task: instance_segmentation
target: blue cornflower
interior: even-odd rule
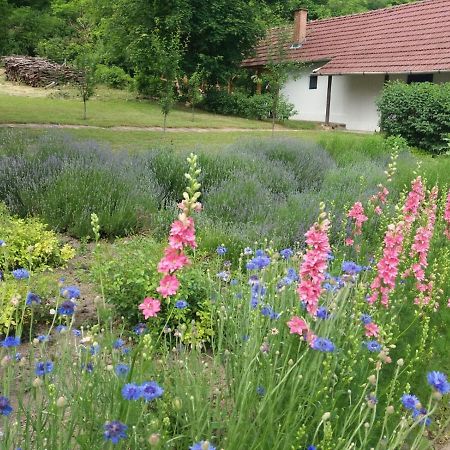
[[[91,345],[90,350],[89,349],[91,355],[94,356],[100,353],[101,348],[99,344],[98,343],[94,343],[96,344]]]
[[[279,252],[282,258],[286,260],[287,260],[291,257],[292,257],[294,253],[292,249],[288,248],[287,248],[285,249],[284,249]]]
[[[92,373],[94,370],[94,364],[92,362],[88,362],[86,365],[84,364],[81,365],[81,369],[89,373]]]
[[[28,292],[26,298],[26,304],[27,306],[31,306],[33,303],[38,304],[42,303],[40,298],[37,294],[30,292]]]
[[[314,341],[312,348],[319,351],[324,352],[332,352],[336,349],[335,348],[334,344],[329,340],[324,338],[317,337]]]
[[[119,338],[118,339],[117,338],[113,344],[113,348],[115,349],[118,349],[122,347],[125,343],[123,339]]]
[[[126,347],[122,347],[122,354],[129,354],[131,350],[129,349],[131,348]]]
[[[335,257],[331,251],[329,251],[327,255],[327,260],[330,261],[334,260],[335,258]]]
[[[77,287],[73,286],[65,286],[67,287],[62,287],[60,290],[60,294],[64,297],[68,299],[76,299],[80,298],[80,291]]]
[[[265,306],[261,308],[261,313],[262,315],[267,317],[271,315],[273,311],[272,307],[268,306]]]
[[[20,337],[16,336],[7,336],[2,342],[2,347],[10,348],[11,347],[16,347],[20,345],[21,341]]]
[[[262,386],[258,386],[256,389],[256,393],[261,397],[263,397],[265,395],[266,391],[264,387]]]
[[[126,425],[119,421],[113,421],[105,423],[104,428],[104,440],[110,440],[113,444],[117,444],[121,439],[126,439],[127,437],[126,431],[128,428]]]
[[[115,369],[114,369],[117,376],[123,376],[127,375],[130,369],[130,368],[128,365],[120,363],[115,366]]]
[[[372,317],[370,315],[366,314],[362,314],[360,318],[360,319],[364,325],[366,325],[372,323]]]
[[[442,394],[446,394],[450,392],[450,385],[448,381],[447,380],[447,376],[441,372],[435,371],[431,371],[433,372],[428,372],[427,376],[427,380],[430,385],[436,390]]]
[[[162,396],[164,392],[164,390],[158,383],[154,381],[149,381],[151,382],[146,382],[144,383],[140,386],[141,392],[142,397],[147,401],[151,401]]]
[[[359,265],[352,261],[343,261],[342,266],[342,271],[347,273],[351,275],[354,275],[359,273],[363,270],[362,266]]]
[[[261,270],[270,264],[270,257],[265,254],[262,250],[258,250],[255,254],[256,255],[253,259],[248,262],[246,266],[248,270]],[[263,253],[258,253],[258,252],[262,252]]]
[[[133,329],[133,332],[134,330],[135,334],[140,335],[144,334],[147,330],[147,325],[144,323],[138,323]]]
[[[124,399],[129,400],[138,400],[142,395],[142,391],[141,387],[133,383],[129,383],[124,386],[123,387],[121,392]]]
[[[10,404],[10,402],[8,398],[3,396],[0,396],[0,415],[9,416],[11,413],[13,409]]]
[[[296,269],[292,268],[289,268],[287,272],[287,273],[286,277],[290,279],[290,280],[294,282],[294,281],[298,281],[299,278]]]
[[[221,280],[225,282],[228,282],[230,280],[230,276],[229,272],[225,271],[222,271],[216,274],[216,276]]]
[[[52,361],[48,361],[46,362],[37,362],[35,366],[35,374],[39,376],[43,376],[52,372],[54,366]]]
[[[37,338],[40,343],[47,342],[50,340],[50,336],[48,335],[41,335],[37,336]]]
[[[59,306],[57,311],[59,314],[64,315],[70,316],[74,314],[76,304],[69,300],[64,302]]]
[[[380,352],[382,347],[381,346],[376,340],[370,340],[372,341],[367,341],[365,344],[367,348],[370,352]]]
[[[227,249],[225,246],[221,245],[217,247],[216,251],[219,256],[222,256],[226,254],[228,250]]]
[[[175,307],[178,309],[183,309],[188,307],[189,305],[187,301],[183,300],[180,300],[175,303]]]
[[[419,409],[414,409],[412,413],[412,414],[413,419],[420,419],[417,421],[421,424],[425,424],[425,426],[429,426],[431,423],[431,419],[428,417],[423,417],[427,414],[427,410],[425,408],[421,408]]]
[[[231,286],[235,286],[239,284],[239,281],[236,279],[231,279],[230,284]]]
[[[82,333],[81,332],[81,331],[77,329],[73,329],[72,332],[74,336],[79,337],[80,337]]]
[[[19,352],[18,351],[15,355],[15,360],[18,362],[22,360],[22,354]]]
[[[189,446],[189,450],[216,450],[216,447],[215,447],[208,442],[210,441],[202,441],[195,443],[190,447]]]
[[[375,395],[371,394],[367,396],[367,401],[370,406],[374,406],[378,403],[378,399]]]
[[[413,410],[417,408],[415,407],[420,403],[418,398],[416,396],[409,394],[404,394],[401,399],[403,406],[407,409]]]
[[[66,331],[67,329],[67,327],[61,324],[57,326],[56,325],[55,329],[57,332],[62,333]],[[75,331],[74,329],[73,331]]]
[[[309,445],[306,450],[317,450],[316,446],[312,445]]]
[[[248,256],[253,254],[253,250],[249,247],[245,247],[243,251],[244,255]]]
[[[29,277],[29,273],[26,269],[22,268],[20,268],[12,271],[12,275],[17,279],[28,279]]]
[[[327,309],[325,307],[321,307],[317,309],[316,316],[321,319],[326,319],[329,317],[329,313]]]

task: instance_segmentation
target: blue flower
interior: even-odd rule
[[[329,313],[327,309],[325,307],[321,307],[317,309],[316,316],[321,319],[326,319],[329,317]]]
[[[401,399],[403,406],[407,409],[413,410],[417,408],[415,407],[420,403],[418,398],[416,396],[409,394],[404,394]]]
[[[248,256],[253,254],[253,250],[249,247],[245,247],[243,251],[244,255]]]
[[[101,348],[99,344],[98,343],[94,343],[96,344],[91,345],[90,350],[89,349],[91,355],[94,356],[100,353]]]
[[[447,376],[441,372],[435,371],[431,371],[433,372],[428,372],[427,376],[427,380],[430,385],[436,390],[442,394],[446,394],[450,392],[450,385],[448,381],[447,380]]]
[[[380,352],[382,347],[381,346],[376,340],[370,340],[372,341],[367,341],[365,344],[367,348],[370,352]]]
[[[126,347],[122,347],[122,354],[129,354],[131,350],[129,349],[131,348]]]
[[[151,401],[162,396],[164,392],[164,390],[158,383],[154,381],[150,381],[150,382],[143,383],[140,388],[141,388],[141,393],[143,398],[147,401]]]
[[[309,445],[306,450],[317,450],[316,446],[312,445]]]
[[[15,360],[18,362],[22,360],[22,354],[19,352],[18,351],[15,355]]]
[[[427,410],[425,408],[421,408],[419,409],[414,409],[412,413],[412,417],[415,419],[420,419],[417,421],[421,424],[425,424],[425,426],[429,426],[431,423],[431,419],[428,417],[423,417],[427,414]]]
[[[41,302],[41,300],[39,296],[38,295],[31,292],[28,292],[26,298],[26,304],[27,306],[31,306],[33,303],[38,304],[42,303]]]
[[[364,325],[366,325],[372,323],[372,317],[370,315],[366,314],[362,314],[360,318],[360,319]]]
[[[45,362],[37,362],[35,366],[35,374],[39,376],[43,376],[52,372],[54,367],[53,362],[49,361]]]
[[[216,448],[207,441],[202,441],[195,443],[190,447],[189,446],[189,450],[216,450]]]
[[[57,326],[56,325],[55,329],[57,332],[62,333],[66,331],[67,329],[67,327],[61,324]],[[75,331],[74,329],[73,331]]]
[[[120,363],[122,364],[117,364],[114,369],[117,376],[123,376],[127,375],[130,369],[130,368],[128,365],[124,364]]]
[[[262,250],[257,250],[255,254],[256,256],[251,260],[247,263],[246,268],[249,270],[261,270],[270,264],[270,257],[265,254]]]
[[[10,404],[10,402],[8,398],[3,396],[0,396],[0,415],[9,416],[11,413],[13,409]]]
[[[265,395],[266,391],[264,387],[262,386],[258,386],[256,389],[256,393],[261,397],[263,397]]]
[[[284,249],[279,252],[282,258],[286,260],[287,260],[291,257],[292,257],[294,253],[292,249],[288,248],[287,248],[285,249]]]
[[[104,428],[104,440],[110,440],[113,444],[117,444],[121,439],[126,439],[127,437],[126,431],[128,428],[126,425],[119,421],[113,421],[105,423]]]
[[[20,345],[21,341],[20,337],[14,336],[7,336],[2,342],[2,347],[10,348],[12,347],[16,347]]]
[[[60,294],[64,297],[68,299],[76,299],[80,298],[80,291],[77,287],[73,286],[65,286],[67,287],[62,287],[60,290]]]
[[[22,268],[20,268],[12,271],[12,275],[17,279],[28,279],[29,277],[29,273],[26,269]]]
[[[123,387],[121,392],[124,399],[129,400],[138,400],[142,395],[142,391],[141,387],[133,383],[129,383],[124,386]]]
[[[57,311],[59,314],[64,315],[70,316],[74,314],[76,304],[69,300],[64,302],[59,306]]]
[[[335,348],[334,344],[329,340],[324,338],[317,337],[314,341],[312,347],[314,349],[323,352],[332,352],[336,349]]]
[[[362,266],[359,265],[352,261],[343,261],[342,266],[342,271],[347,273],[351,275],[354,275],[359,273],[363,270]]]
[[[113,343],[113,347],[114,349],[118,349],[122,347],[125,343],[123,339],[119,338]]]
[[[239,281],[236,279],[232,279],[230,282],[231,287],[232,286],[234,286],[238,285]]]
[[[267,305],[261,308],[261,314],[264,316],[268,317],[273,320],[277,320],[279,318],[281,314],[280,313],[276,313],[271,306]]]
[[[226,254],[227,252],[227,248],[225,246],[221,245],[217,247],[216,251],[219,256],[222,256]]]
[[[81,331],[77,329],[73,329],[72,332],[74,336],[79,337],[80,337],[82,333],[81,332]]]
[[[183,300],[180,300],[175,303],[175,307],[178,309],[183,309],[188,307],[189,305],[187,301]]]
[[[37,338],[40,343],[47,342],[50,340],[50,336],[46,335],[41,335],[37,336]]]
[[[287,276],[286,277],[290,279],[293,282],[298,281],[299,278],[296,269],[292,268],[289,268],[287,272]]]
[[[94,370],[94,364],[92,362],[88,362],[86,365],[84,364],[81,365],[81,369],[89,373],[92,373]]]
[[[230,278],[230,276],[229,272],[223,271],[220,272],[215,275],[221,280],[225,282],[228,282]]]
[[[144,323],[138,323],[133,329],[133,332],[134,330],[135,334],[140,335],[144,334],[147,330],[147,325]]]
[[[367,396],[367,401],[369,405],[373,406],[377,404],[378,402],[378,400],[376,396],[372,394],[371,394]]]

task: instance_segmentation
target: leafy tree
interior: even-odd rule
[[[188,95],[188,100],[192,109],[192,122],[195,118],[195,105],[199,103],[203,98],[201,90],[201,85],[204,77],[204,73],[202,69],[198,66],[195,72],[191,74],[187,81]]]
[[[80,80],[77,84],[78,89],[83,102],[83,119],[87,120],[87,102],[92,95],[94,95],[96,82],[95,72],[98,60],[97,56],[90,45],[85,45],[83,51],[75,58],[75,67],[80,70],[82,76]]]

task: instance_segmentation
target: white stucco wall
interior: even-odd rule
[[[375,101],[383,88],[385,75],[369,75],[341,75],[333,76],[330,111],[330,122],[344,124],[348,130],[363,131],[374,131],[379,129],[378,124],[379,118]],[[309,77],[315,68],[321,65],[315,65],[301,72],[301,76],[296,80],[290,79],[283,88],[283,93],[294,106],[298,113],[292,118],[299,120],[325,122],[328,76],[319,76],[317,89],[309,90]],[[450,82],[450,73],[435,73],[434,78],[435,83]],[[390,74],[390,80],[399,80],[406,81],[407,74]]]

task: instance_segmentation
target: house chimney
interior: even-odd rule
[[[294,20],[294,36],[293,34],[294,45],[299,45],[305,40],[306,36],[307,17],[308,13],[308,9],[300,9],[295,11]]]

